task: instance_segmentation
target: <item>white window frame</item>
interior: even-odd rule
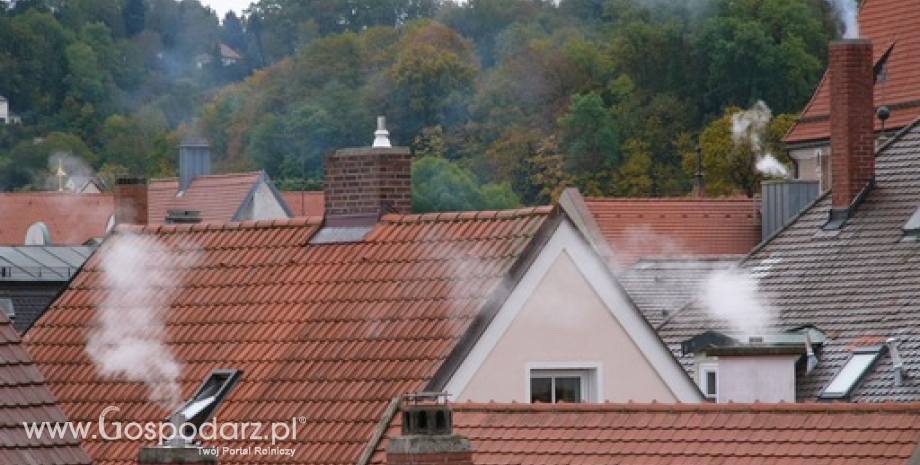
[[[527,403],[531,402],[531,380],[533,376],[542,377],[579,377],[581,381],[581,403],[597,403],[604,399],[601,379],[603,380],[602,364],[598,362],[532,362],[526,364],[524,380],[524,398]]]
[[[705,398],[714,402],[719,402],[719,390],[718,386],[719,384],[718,363],[703,363],[699,365],[699,376],[698,374],[700,390]],[[715,394],[708,394],[708,374],[714,373],[716,383],[714,388]]]

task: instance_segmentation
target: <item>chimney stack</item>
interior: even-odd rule
[[[841,226],[850,216],[874,183],[875,173],[874,109],[873,96],[874,86],[873,53],[872,43],[865,39],[848,39],[831,42],[829,63],[830,93],[831,182],[833,208],[830,223],[837,223]]]
[[[148,217],[148,201],[146,180],[142,178],[118,178],[114,190],[114,224],[123,224],[146,225]]]
[[[196,176],[202,176],[211,174],[210,151],[210,146],[208,140],[201,138],[186,138],[181,142],[179,156],[179,191],[183,192],[187,190],[190,184]]]
[[[326,156],[324,161],[325,177],[325,214],[327,226],[357,226],[374,224],[381,214],[388,212],[409,213],[412,207],[411,152],[406,147],[390,147],[383,119],[379,118],[373,147],[343,149]]]
[[[452,427],[452,412],[445,400],[446,393],[418,393],[404,396],[402,408],[402,435],[389,439],[386,455],[386,464],[391,465],[473,465],[472,450],[469,439],[464,436],[453,434]]]

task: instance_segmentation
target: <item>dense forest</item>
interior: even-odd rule
[[[825,2],[816,0],[473,0],[460,3],[437,0],[260,0],[238,17],[231,13],[222,19],[195,0],[0,0],[0,91],[23,124],[0,126],[0,190],[40,189],[54,167],[50,157],[68,154],[109,181],[118,175],[165,176],[174,174],[178,140],[187,135],[203,135],[211,141],[215,165],[225,171],[263,169],[284,188],[318,188],[324,153],[337,148],[370,144],[377,115],[386,115],[393,142],[411,147],[417,159],[414,167],[419,209],[495,208],[548,202],[566,186],[577,186],[587,194],[633,196],[682,195],[690,191],[697,145],[701,147],[712,194],[753,193],[760,179],[751,166],[752,151],[731,141],[731,115],[762,100],[778,115],[767,127],[765,146],[774,150],[793,117],[807,102],[824,69],[828,43],[838,27]]]

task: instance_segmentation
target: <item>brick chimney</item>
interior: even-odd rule
[[[381,214],[389,212],[409,213],[412,207],[411,154],[408,148],[389,146],[388,134],[384,127],[385,122],[382,117],[378,121],[378,129],[375,133],[375,139],[372,147],[342,149],[324,158],[325,175],[325,216],[327,225],[332,226],[374,224]]]
[[[402,408],[402,435],[389,439],[386,454],[387,465],[473,465],[471,444],[467,437],[454,434],[452,430],[452,412],[449,405],[444,401],[446,393],[419,393],[404,396]]]
[[[829,64],[830,90],[831,186],[833,207],[830,223],[838,222],[840,227],[850,216],[874,183],[875,174],[874,107],[873,100],[874,80],[872,43],[865,39],[847,39],[832,42],[830,46]]]
[[[118,178],[114,190],[114,224],[123,224],[146,225],[148,216],[148,196],[146,180],[142,178]]]

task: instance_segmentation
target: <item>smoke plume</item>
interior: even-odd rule
[[[75,185],[94,178],[94,173],[91,167],[82,159],[68,152],[62,151],[56,151],[49,157],[47,166],[49,174],[45,178],[42,184],[45,190],[56,191],[63,189],[65,191],[70,191],[67,184],[69,180],[77,183],[72,185],[73,189],[79,189],[82,185]],[[57,175],[59,168],[63,170],[66,176],[62,178]]]
[[[119,233],[108,240],[102,255],[103,278],[108,295],[96,311],[97,326],[90,332],[86,349],[100,374],[107,376],[122,376],[130,380],[147,384],[149,399],[169,409],[177,408],[180,401],[179,377],[180,365],[165,342],[165,311],[169,303],[169,292],[180,283],[157,264],[172,263],[176,257],[153,238]]]
[[[703,286],[701,299],[710,315],[728,322],[734,330],[739,332],[743,335],[751,335],[761,333],[766,329],[773,326],[774,314],[769,304],[759,293],[756,280],[746,273],[735,269],[714,271],[708,278]]]
[[[857,18],[858,8],[856,0],[824,0],[829,4],[836,15],[843,28],[841,35],[844,39],[854,39],[859,37],[859,31]]]
[[[772,118],[772,113],[769,107],[762,101],[757,101],[751,109],[741,111],[732,115],[732,137],[736,146],[746,142],[750,144],[752,150],[757,158],[756,169],[764,175],[786,177],[789,173],[785,166],[778,161],[772,154],[764,148],[764,142],[768,126]]]

